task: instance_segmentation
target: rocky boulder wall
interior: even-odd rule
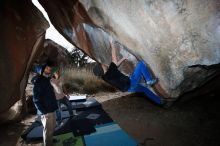
[[[217,72],[214,70],[207,70],[207,68],[203,68],[203,66],[212,66],[220,63],[220,1],[216,0],[192,0],[150,1],[117,1],[102,1],[80,0],[93,22],[118,38],[121,43],[125,45],[138,56],[144,59],[148,63],[155,74],[160,79],[160,83],[169,94],[171,97],[175,97],[198,86],[206,81],[205,80]]]
[[[220,0],[167,0],[156,1],[148,0],[144,1],[138,0],[132,0],[128,1],[120,0],[107,1],[93,0],[65,0],[67,1],[57,0],[52,3],[48,1],[40,0],[40,2],[47,11],[52,22],[59,32],[70,41],[96,60],[107,64],[110,60],[110,54],[108,42],[109,35],[113,36],[122,44],[127,47],[128,51],[148,63],[153,72],[159,79],[159,84],[164,92],[163,96],[167,95],[170,97],[175,98],[186,92],[194,89],[213,77],[219,73],[216,65],[220,63]]]
[[[41,50],[40,54],[36,60],[36,64],[37,63],[41,64],[47,62],[45,61],[49,60],[53,61],[57,66],[58,64],[58,67],[63,68],[67,66],[70,66],[71,62],[70,53],[66,50],[68,49],[66,49],[53,41],[49,39],[46,39],[44,43],[42,51]]]
[[[22,0],[17,1],[13,0],[2,0],[0,3],[0,20],[1,18],[0,27],[1,31],[0,40],[0,48],[1,46],[0,53],[0,123],[4,119],[9,116],[9,112],[15,114],[20,111],[22,105],[22,101],[27,81],[29,70],[36,55],[41,50],[37,50],[44,39],[45,31],[49,26],[48,22],[46,21],[41,13],[30,1]],[[9,110],[10,107],[16,103],[16,105]]]

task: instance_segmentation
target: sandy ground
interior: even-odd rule
[[[217,96],[209,97],[205,97],[201,99],[195,99],[189,102],[185,103],[176,103],[176,105],[170,109],[164,109],[157,106],[148,101],[145,97],[133,95],[129,96],[126,96],[107,101],[102,104],[104,108],[117,123],[143,146],[204,146],[211,145],[209,146],[220,145],[220,101]]]

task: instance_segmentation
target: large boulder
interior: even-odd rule
[[[219,0],[167,0],[156,1],[148,0],[144,1],[138,0],[132,0],[128,1],[120,0],[107,1],[95,0],[58,0],[51,2],[43,0],[39,0],[47,12],[52,23],[63,36],[73,44],[81,49],[90,56],[99,62],[106,63],[110,63],[109,36],[113,36],[129,52],[134,55],[139,59],[143,59],[148,64],[155,76],[159,77],[159,83],[157,87],[162,96],[167,97],[175,98],[186,92],[194,89],[203,84],[217,74],[219,74],[218,65],[220,61],[220,4]],[[122,57],[125,54],[121,53]]]
[[[66,66],[70,66],[71,62],[70,53],[66,50],[68,49],[66,49],[53,41],[49,39],[46,39],[44,42],[43,48],[40,50],[42,50],[39,55],[37,59],[36,58],[35,62],[40,64],[44,63],[48,60],[50,60],[52,61],[61,68],[65,67]]]
[[[4,120],[11,119],[18,114],[17,113],[21,112],[22,107],[25,100],[24,95],[24,91],[26,86],[30,68],[37,54],[42,51],[38,49],[40,45],[44,42],[45,34],[45,30],[49,27],[48,23],[41,13],[30,1],[22,0],[17,1],[15,0],[2,0],[0,3],[0,17],[1,21],[0,30],[1,31],[0,40],[1,44],[0,45],[1,49],[0,58],[0,123]],[[15,104],[11,109],[9,108]]]

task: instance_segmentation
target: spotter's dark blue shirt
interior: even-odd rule
[[[33,98],[33,102],[35,106],[37,109],[38,114],[42,115],[53,112],[58,109],[57,102],[56,100],[54,91],[52,86],[50,82],[50,78],[45,77],[41,75],[37,75],[39,76],[34,77],[34,83],[33,94],[34,92]]]

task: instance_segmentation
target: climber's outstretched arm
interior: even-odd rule
[[[112,38],[110,38],[111,54],[112,56],[111,55],[112,61],[112,62],[116,64],[118,66],[120,66],[123,61],[127,59],[124,57],[118,61],[117,59],[116,48],[115,46]]]

